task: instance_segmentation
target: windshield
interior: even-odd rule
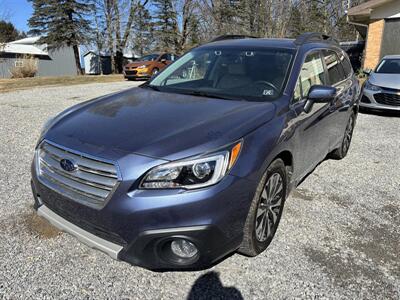
[[[385,59],[381,61],[381,62],[378,66],[375,72],[377,73],[396,74],[400,74],[400,59]]]
[[[235,48],[211,48],[196,49],[183,56],[152,80],[147,86],[161,91],[220,98],[248,100],[249,101],[267,101],[275,99],[280,96],[284,88],[294,54],[294,50],[282,49],[269,49],[265,48],[253,49],[241,49]]]
[[[139,61],[153,61],[157,59],[159,55],[160,54],[149,54],[151,55],[147,55],[142,57],[137,60]]]

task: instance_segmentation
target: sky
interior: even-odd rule
[[[6,15],[8,21],[14,24],[17,29],[25,32],[29,30],[27,23],[27,21],[30,17],[32,13],[32,8],[31,3],[26,0],[0,0],[0,13]]]

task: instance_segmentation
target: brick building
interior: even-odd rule
[[[400,54],[400,0],[371,0],[352,8],[348,12],[348,21],[355,26],[360,34],[366,41],[365,54],[363,64],[364,69],[374,69],[383,56],[393,54]]]

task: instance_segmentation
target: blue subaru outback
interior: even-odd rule
[[[347,155],[358,111],[360,88],[347,56],[333,39],[317,33],[306,33],[295,39],[262,39],[237,36],[225,36],[190,51],[149,81],[136,88],[91,100],[69,108],[46,123],[36,148],[32,169],[32,186],[37,213],[59,228],[75,236],[84,243],[108,254],[113,258],[151,269],[159,270],[207,268],[234,251],[250,256],[256,256],[266,249],[275,235],[288,194],[326,157],[341,159]]]

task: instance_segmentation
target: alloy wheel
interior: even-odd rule
[[[265,185],[258,204],[256,217],[255,222],[255,231],[256,237],[259,242],[265,242],[269,238],[273,236],[276,230],[279,221],[279,217],[281,213],[283,201],[283,181],[282,176],[278,173],[274,173],[269,178]]]

